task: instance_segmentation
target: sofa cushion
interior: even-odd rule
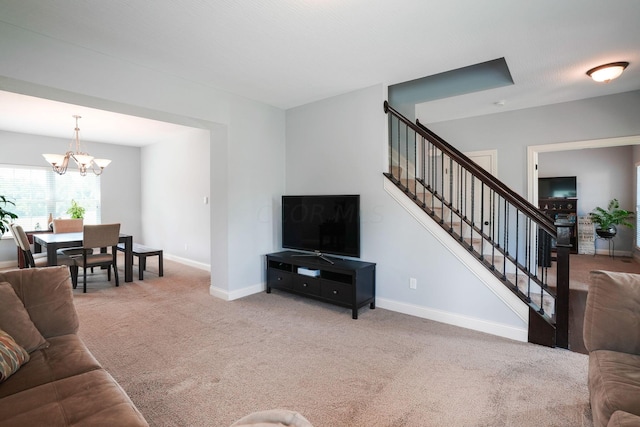
[[[30,354],[30,361],[10,378],[0,386],[0,398],[10,395],[53,381],[94,370],[101,369],[100,364],[87,349],[81,339],[74,334],[49,338],[50,345],[48,348],[37,350]]]
[[[44,384],[0,399],[0,412],[3,416],[1,423],[3,427],[17,427],[41,425],[52,427],[75,426],[85,425],[96,427],[103,426],[107,427],[148,426],[145,420],[115,380],[102,368]]]
[[[615,410],[622,410],[640,416],[640,366],[640,355],[635,355],[606,350],[599,350],[589,353],[589,372],[588,376],[591,407],[595,426],[606,426]]]
[[[619,411],[614,412],[607,425],[607,427],[636,427],[640,426],[640,416],[639,416],[622,411],[618,410]]]
[[[73,300],[73,293],[68,266],[49,267],[25,269],[19,270],[12,270],[0,272],[0,282],[10,282],[16,294],[22,301],[31,319],[44,338],[75,333],[78,331],[79,323]]]
[[[589,351],[600,350],[610,350],[633,354],[640,354],[640,291],[640,275],[630,273],[599,271],[592,271],[590,275],[590,281],[585,311],[583,337],[585,346]]]
[[[0,282],[0,329],[5,331],[22,347],[28,352],[47,346],[47,342],[38,330],[32,321],[25,307],[14,291],[14,289],[10,283],[4,282]]]
[[[4,331],[0,329],[0,384],[6,380],[13,374],[25,363],[29,361],[29,353],[16,343],[11,336]]]

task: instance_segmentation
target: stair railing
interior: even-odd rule
[[[418,121],[414,124],[394,109],[385,100],[384,109],[388,116],[389,142],[389,172],[384,174],[468,250],[507,287],[529,306],[529,341],[545,345],[568,348],[569,249],[572,223],[566,220],[552,220],[529,202]],[[557,262],[553,265],[551,252],[554,241]]]

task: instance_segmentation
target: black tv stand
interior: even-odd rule
[[[296,257],[316,257],[325,261],[331,264],[335,263],[331,260],[324,254],[318,251],[316,251],[312,254],[296,254],[291,256]]]
[[[291,251],[284,251],[266,255],[267,263],[267,277],[266,292],[271,293],[272,289],[277,289],[345,307],[351,308],[353,320],[358,318],[358,309],[368,304],[371,309],[375,309],[375,264],[373,263],[308,254]]]

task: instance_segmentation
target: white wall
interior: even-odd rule
[[[577,185],[578,215],[582,216],[587,215],[597,206],[606,208],[609,201],[614,198],[618,199],[622,208],[633,212],[635,204],[635,168],[633,162],[633,146],[622,146],[617,147],[538,153],[538,171],[539,177],[569,176],[576,176]],[[618,227],[618,234],[615,239],[615,246],[616,252],[631,253],[634,245],[634,231],[626,227]],[[608,243],[601,240],[596,240],[597,250],[608,251]]]
[[[382,108],[386,90],[381,85],[287,110],[286,194],[361,194],[361,260],[377,263],[376,288],[378,305],[432,317],[449,317],[471,327],[480,323],[498,328],[527,329],[522,321],[498,299],[424,228],[420,225],[383,190],[383,174],[387,166],[387,146],[386,117]],[[409,277],[417,278],[417,290],[410,290]]]
[[[284,133],[285,114],[282,110],[233,95],[222,90],[202,85],[93,51],[70,45],[0,22],[0,50],[4,58],[0,62],[0,89],[80,105],[176,123],[208,130],[210,134],[210,170],[211,212],[209,240],[212,276],[211,292],[223,298],[239,297],[248,289],[259,289],[264,283],[263,255],[273,250],[276,244],[273,239],[273,221],[262,213],[272,211],[273,202],[284,190]],[[186,219],[181,215],[165,218],[168,229]],[[198,178],[198,172],[180,166],[193,180]],[[193,200],[200,200],[203,189],[193,191]]]
[[[141,179],[142,235],[137,241],[155,248],[161,248],[170,258],[188,260],[200,264],[206,268],[210,268],[210,220],[210,137],[208,131],[194,128],[190,135],[185,135],[185,140],[164,142],[142,147]],[[166,221],[172,221],[169,227]]]

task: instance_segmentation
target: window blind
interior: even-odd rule
[[[88,224],[99,224],[101,219],[100,214],[100,177],[91,173],[83,177],[78,172],[71,169],[64,175],[59,175],[46,167],[21,166],[13,165],[0,165],[0,194],[14,202],[16,206],[10,205],[5,208],[19,216],[16,222],[26,230],[47,229],[49,213],[55,218],[70,218],[67,212],[73,200],[86,209],[84,218],[84,222]]]

